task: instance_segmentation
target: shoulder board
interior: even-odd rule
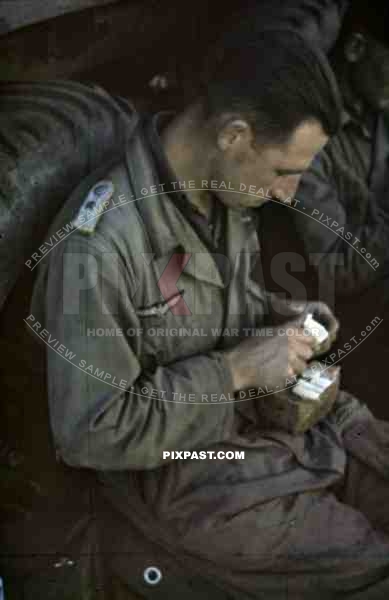
[[[86,234],[93,234],[101,216],[108,207],[110,199],[111,199],[114,193],[114,186],[112,182],[108,180],[101,180],[94,185],[88,193],[79,210],[73,222],[74,227],[80,232]]]

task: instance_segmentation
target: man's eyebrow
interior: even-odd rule
[[[299,175],[303,174],[304,170],[300,169],[284,169],[280,168],[282,169],[277,169],[275,170],[276,174],[280,176],[295,175]]]

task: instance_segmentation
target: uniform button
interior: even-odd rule
[[[159,568],[158,568],[154,566],[150,566],[145,569],[143,575],[145,583],[149,585],[158,585],[162,579],[162,573]]]

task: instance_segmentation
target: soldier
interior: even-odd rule
[[[265,227],[269,232],[275,227],[279,230],[284,219],[284,238],[288,240],[289,249],[305,255],[306,265],[318,265],[318,289],[311,272],[305,279],[307,289],[333,306],[341,322],[341,343],[351,339],[376,318],[384,319],[384,323],[344,362],[344,380],[350,390],[362,397],[369,398],[370,405],[383,419],[389,416],[386,406],[381,400],[386,392],[387,334],[386,316],[388,311],[389,278],[389,209],[388,192],[389,170],[389,139],[388,118],[389,96],[389,50],[387,32],[389,13],[387,2],[376,0],[367,12],[365,2],[352,2],[336,45],[331,54],[331,60],[343,97],[345,109],[341,131],[316,158],[302,179],[296,194],[299,203],[296,210],[287,210],[277,207],[272,216],[269,210]],[[263,243],[268,253],[267,264],[280,251],[271,240]],[[273,262],[275,277],[281,282],[286,280]]]
[[[326,280],[333,280],[336,294],[359,293],[388,275],[388,248],[389,216],[387,195],[388,167],[388,141],[387,110],[389,106],[389,51],[387,33],[389,11],[387,3],[379,0],[373,3],[374,10],[366,11],[366,3],[357,1],[352,3],[346,16],[340,36],[331,56],[331,61],[340,86],[345,105],[345,112],[341,131],[315,159],[311,167],[301,180],[296,196],[309,214],[315,210],[314,219],[307,218],[300,212],[294,212],[294,220],[305,247],[307,254],[322,253],[320,268]],[[323,223],[329,223],[329,227],[323,227]]]
[[[367,408],[345,392],[339,392],[333,411],[305,433],[295,435],[267,425],[258,410],[258,396],[267,401],[303,370],[317,351],[315,338],[303,331],[304,313],[298,305],[272,304],[270,296],[250,278],[258,255],[256,211],[279,190],[293,195],[302,173],[340,125],[341,106],[335,80],[324,56],[290,31],[260,34],[255,46],[225,55],[204,95],[177,115],[159,114],[147,119],[133,112],[125,159],[89,180],[75,192],[52,227],[56,233],[69,222],[74,230],[60,240],[42,263],[27,324],[47,346],[49,400],[53,433],[58,454],[68,465],[95,470],[107,505],[101,515],[104,539],[103,552],[124,587],[151,598],[285,598],[332,598],[339,593],[354,598],[383,597],[389,589],[389,549],[387,499],[388,426],[376,421]],[[319,303],[307,308],[328,326],[331,340],[336,335],[337,323],[328,307]],[[266,323],[270,326],[266,336],[246,336]],[[227,453],[244,450],[244,458]]]

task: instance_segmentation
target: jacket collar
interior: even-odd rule
[[[128,142],[126,153],[126,162],[134,197],[138,199],[136,204],[147,233],[154,257],[154,262],[159,263],[162,269],[166,264],[166,257],[171,255],[175,252],[193,254],[185,268],[185,273],[205,282],[224,288],[224,283],[216,263],[211,254],[194,229],[168,195],[160,191],[160,182],[150,148],[141,124]],[[230,261],[234,261],[237,254],[243,250],[253,232],[254,224],[246,218],[242,218],[240,211],[227,209],[227,238],[226,251]],[[157,187],[157,194],[152,194],[153,185]]]

